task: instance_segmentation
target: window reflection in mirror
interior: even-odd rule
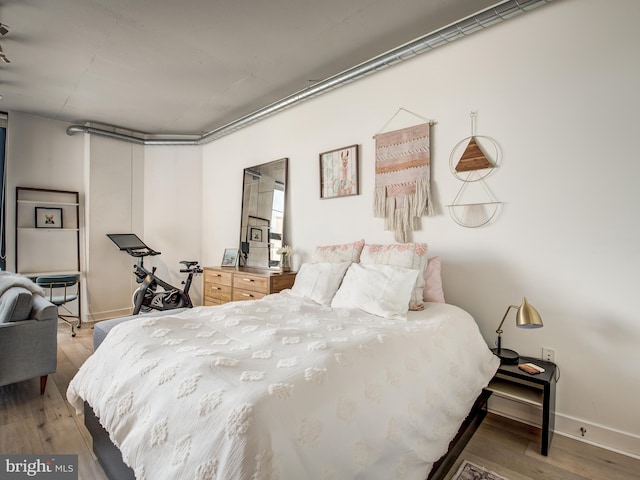
[[[287,173],[288,159],[285,158],[244,169],[243,192],[240,243],[241,265],[259,268],[280,268],[280,257],[276,252],[284,243],[284,227]]]

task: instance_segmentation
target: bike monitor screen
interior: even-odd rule
[[[135,234],[106,234],[115,244],[120,250],[128,250],[145,249],[149,249]]]

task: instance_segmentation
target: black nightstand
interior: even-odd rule
[[[547,456],[549,450],[555,424],[556,370],[556,364],[531,357],[520,357],[519,363],[533,363],[545,369],[543,373],[532,375],[520,370],[517,365],[502,364],[487,388],[497,396],[541,407],[543,416],[542,423],[541,454]]]

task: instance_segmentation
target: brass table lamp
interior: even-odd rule
[[[544,325],[539,314],[534,307],[529,304],[524,297],[521,306],[510,305],[507,309],[496,331],[498,335],[497,348],[492,348],[491,351],[500,358],[502,364],[517,364],[519,360],[519,354],[513,350],[502,348],[501,344],[502,326],[509,312],[513,308],[517,308],[516,319],[516,326],[520,328],[539,328]]]

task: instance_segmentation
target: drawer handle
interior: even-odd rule
[[[243,293],[243,296],[248,297],[253,297],[253,295],[248,293]]]
[[[219,287],[212,287],[212,289],[217,290],[221,290],[221,288]]]
[[[253,282],[254,280],[250,278],[243,278],[243,281],[248,282]]]

